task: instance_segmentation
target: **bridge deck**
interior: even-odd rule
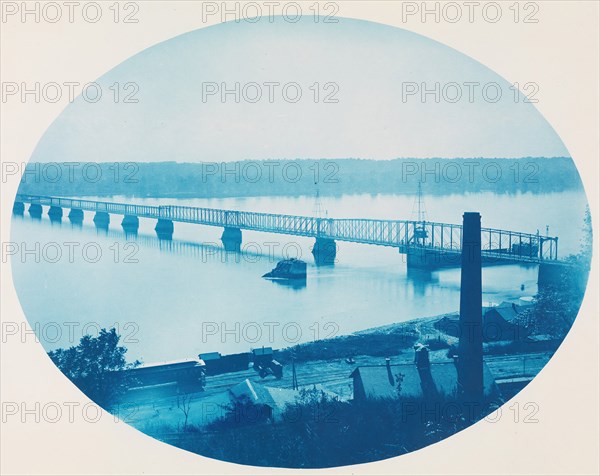
[[[265,232],[327,239],[399,248],[404,253],[409,249],[443,253],[460,254],[462,239],[462,225],[433,222],[423,222],[407,220],[383,220],[363,218],[325,218],[181,206],[152,206],[45,196],[17,195],[16,202],[44,205],[49,206],[140,217]],[[504,261],[538,263],[542,261],[558,261],[558,238],[527,233],[489,228],[482,228],[482,257]]]

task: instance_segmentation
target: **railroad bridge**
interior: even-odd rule
[[[64,209],[70,209],[68,217],[72,223],[79,224],[83,223],[84,211],[93,212],[95,227],[108,229],[111,215],[122,215],[121,225],[127,233],[137,233],[140,217],[157,220],[155,231],[160,239],[172,240],[175,222],[199,224],[224,228],[221,238],[226,251],[241,251],[242,229],[269,233],[311,237],[316,240],[312,251],[316,264],[332,264],[336,256],[336,241],[342,241],[397,248],[399,252],[407,255],[407,267],[412,268],[432,269],[460,266],[462,249],[462,225],[426,221],[404,220],[386,220],[362,218],[329,218],[252,212],[171,205],[155,206],[44,196],[17,194],[13,209],[14,214],[24,214],[25,204],[29,204],[28,212],[34,218],[41,218],[44,206],[49,207],[47,213],[52,221],[62,220]],[[569,264],[558,259],[558,238],[536,234],[482,227],[482,260],[484,265],[517,264],[540,265],[540,280],[558,276],[562,267]]]

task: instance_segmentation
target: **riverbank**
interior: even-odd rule
[[[436,322],[445,317],[458,314],[450,312],[433,316],[418,318],[403,322],[369,328],[346,335],[337,336],[332,338],[304,343],[294,346],[275,351],[276,359],[287,365],[293,360],[297,362],[337,359],[350,359],[356,356],[389,357],[404,353],[412,348],[418,342],[428,345],[430,351],[435,353],[439,358],[447,358],[448,351],[455,347],[458,343],[458,338],[447,333],[435,327]],[[517,353],[540,352],[554,352],[558,347],[561,341],[547,336],[531,335],[518,340],[500,340],[489,342],[484,342],[484,355],[503,355]]]
[[[434,324],[446,314],[413,319],[408,321],[370,328],[345,335],[300,344],[290,347],[275,351],[276,359],[287,365],[293,360],[297,362],[304,362],[320,360],[341,359],[351,358],[358,355],[377,357],[386,357],[396,355],[407,349],[411,349],[415,343],[420,342],[427,343],[432,350],[447,349],[456,342],[456,338],[447,335],[435,329]]]
[[[188,407],[183,406],[178,398],[180,392],[177,383],[163,388],[154,388],[141,394],[131,393],[115,408],[120,417],[142,431],[161,439],[167,435],[180,435],[182,427],[192,425],[201,428],[213,419],[218,409],[222,417],[228,408],[219,406],[220,399],[235,386],[247,381],[257,385],[284,392],[294,388],[310,389],[317,385],[344,402],[353,399],[352,370],[362,366],[384,365],[388,358],[392,365],[413,363],[414,359],[414,344],[420,342],[429,345],[431,362],[450,361],[449,351],[453,351],[458,342],[457,338],[438,330],[433,324],[451,313],[414,319],[409,321],[370,328],[347,335],[301,344],[274,351],[274,358],[285,366],[281,378],[270,375],[263,377],[250,366],[246,369],[206,376],[205,386],[195,390],[189,389],[185,395]],[[484,359],[505,400],[510,399],[538,374],[552,356],[557,345],[555,341],[545,347],[526,339],[522,341],[493,342],[484,344]],[[133,404],[135,412],[129,411]]]

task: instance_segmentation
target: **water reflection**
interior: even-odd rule
[[[276,285],[286,287],[297,291],[306,288],[306,279],[292,279],[288,280],[269,280]]]
[[[202,331],[207,322],[217,323],[220,330],[233,331],[250,323],[277,323],[280,330],[287,323],[297,323],[302,332],[295,342],[280,334],[266,335],[257,345],[286,347],[312,339],[314,323],[335,323],[339,336],[359,330],[458,310],[460,274],[458,267],[430,272],[406,268],[406,259],[397,249],[339,242],[335,265],[316,267],[311,252],[315,239],[245,231],[240,252],[227,251],[223,246],[221,228],[176,223],[172,240],[160,239],[155,230],[156,220],[139,219],[139,229],[121,226],[119,215],[100,222],[88,213],[69,218],[70,226],[58,226],[44,214],[15,217],[12,222],[12,240],[32,250],[35,243],[79,242],[75,260],[50,263],[25,256],[12,260],[14,282],[23,308],[30,324],[89,322],[108,327],[134,322],[140,328],[133,341],[127,342],[129,359],[141,358],[148,362],[196,356],[201,348],[227,353],[247,351],[250,345],[239,335],[223,333],[208,335]],[[537,293],[537,269],[511,265],[484,269],[484,302],[499,302],[511,298]],[[298,252],[294,256],[307,262],[307,280],[302,282],[270,281],[262,278],[283,256],[286,249]],[[102,258],[97,262],[82,260],[80,251],[89,243],[102,250]],[[72,342],[61,340],[46,341],[41,343],[48,349],[69,346]],[[70,296],[66,301],[55,296]]]
[[[408,280],[412,286],[414,293],[418,296],[425,296],[427,288],[438,283],[439,279],[438,273],[434,271],[425,269],[407,268],[407,273],[406,275]]]

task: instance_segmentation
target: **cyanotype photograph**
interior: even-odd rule
[[[374,463],[425,449],[482,422],[510,418],[517,404],[520,422],[536,422],[541,410],[535,402],[515,399],[555,357],[578,318],[591,268],[595,225],[582,175],[564,142],[536,105],[543,94],[537,82],[520,83],[505,78],[469,55],[410,29],[343,15],[336,2],[292,3],[277,14],[268,14],[264,3],[245,2],[223,13],[220,2],[201,2],[203,19],[224,21],[188,30],[148,46],[88,83],[3,84],[3,102],[32,95],[47,101],[72,95],[23,162],[3,163],[3,176],[19,182],[15,193],[1,197],[10,205],[10,241],[2,243],[19,304],[45,356],[100,411],[166,445],[221,462],[263,468],[322,469]],[[117,9],[103,5],[103,14],[135,19],[135,2],[116,2]],[[443,18],[466,12],[462,3],[434,2]],[[538,10],[501,4],[503,14],[534,18]],[[23,335],[21,324],[3,325],[3,335]],[[402,15],[422,15],[416,1]],[[23,13],[8,9],[9,20]],[[55,11],[41,6],[40,16]],[[15,415],[19,406],[4,409]]]

